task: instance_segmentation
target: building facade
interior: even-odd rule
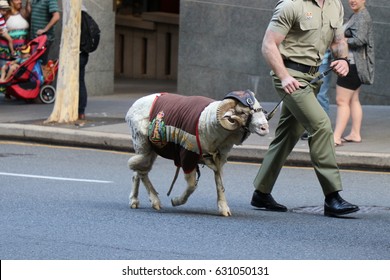
[[[232,90],[249,88],[256,91],[261,101],[279,101],[272,87],[268,68],[261,54],[261,42],[277,0],[123,0],[83,0],[84,4],[99,24],[102,30],[101,43],[98,50],[91,54],[86,76],[90,95],[105,95],[113,92],[114,77],[133,79],[164,79],[177,80],[178,92],[187,95],[203,95],[218,99],[223,97],[226,93]],[[387,65],[390,60],[389,42],[390,38],[390,0],[367,0],[367,5],[374,22],[376,60],[375,83],[370,86],[362,86],[361,100],[364,105],[390,105],[390,81]],[[330,96],[333,104],[335,95],[335,75],[333,75]],[[347,18],[351,13],[347,0],[342,0]]]
[[[261,54],[261,47],[262,39],[272,13],[276,0],[181,0],[180,17],[178,74],[178,91],[187,95],[205,95],[215,98],[221,98],[228,92],[232,90],[249,88],[257,91],[258,97],[261,101],[279,101],[271,85],[271,79],[269,75],[269,68],[266,64]],[[367,0],[366,4],[374,23],[376,60],[375,83],[370,86],[363,86],[361,93],[362,104],[369,105],[390,105],[390,77],[387,69],[390,58],[390,52],[388,47],[390,42],[390,0]],[[351,13],[347,0],[342,0],[347,18]],[[335,78],[334,74],[330,96],[333,104],[335,93]]]

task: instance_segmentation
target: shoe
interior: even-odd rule
[[[361,141],[357,141],[350,139],[348,139],[344,137],[341,138],[342,142],[353,143],[360,143],[363,141],[359,140]]]
[[[300,139],[303,140],[308,140],[309,136],[308,132],[306,130],[302,135]]]
[[[79,120],[85,120],[85,114],[79,114],[79,117],[78,115]]]
[[[18,56],[16,52],[13,52],[10,57],[12,61],[13,60],[15,60],[19,57]]]
[[[346,201],[336,192],[326,197],[324,205],[324,215],[327,216],[335,217],[356,212],[359,210],[359,207],[350,203]]]
[[[285,212],[287,211],[287,207],[283,205],[277,203],[273,198],[271,194],[265,194],[258,191],[254,191],[253,196],[251,201],[251,205],[258,208],[262,208],[266,210],[280,212]]]

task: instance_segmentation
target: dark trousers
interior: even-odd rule
[[[45,51],[40,58],[41,60],[42,65],[47,65],[47,64],[49,60],[50,52],[52,44],[53,46],[53,41],[51,41],[47,40],[46,43],[46,49]]]
[[[81,51],[80,55],[79,68],[80,66],[79,73],[79,103],[78,112],[79,114],[83,114],[85,113],[85,109],[87,105],[87,90],[85,82],[85,69],[89,59],[89,54]]]

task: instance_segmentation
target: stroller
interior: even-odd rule
[[[31,49],[31,56],[19,66],[19,68],[5,81],[0,84],[6,88],[6,93],[12,95],[17,98],[24,99],[26,102],[37,99],[45,104],[52,104],[55,100],[56,89],[51,84],[54,80],[58,70],[58,60],[48,62],[47,66],[42,66],[39,58],[43,55],[46,50],[47,35],[42,35],[28,42]]]

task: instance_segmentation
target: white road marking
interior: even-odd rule
[[[46,176],[32,175],[26,174],[8,173],[0,172],[0,175],[6,176],[23,177],[31,178],[46,179],[53,180],[72,181],[84,182],[95,183],[101,183],[106,184],[113,183],[113,181],[94,180],[90,179],[82,179],[72,178],[56,177]]]

